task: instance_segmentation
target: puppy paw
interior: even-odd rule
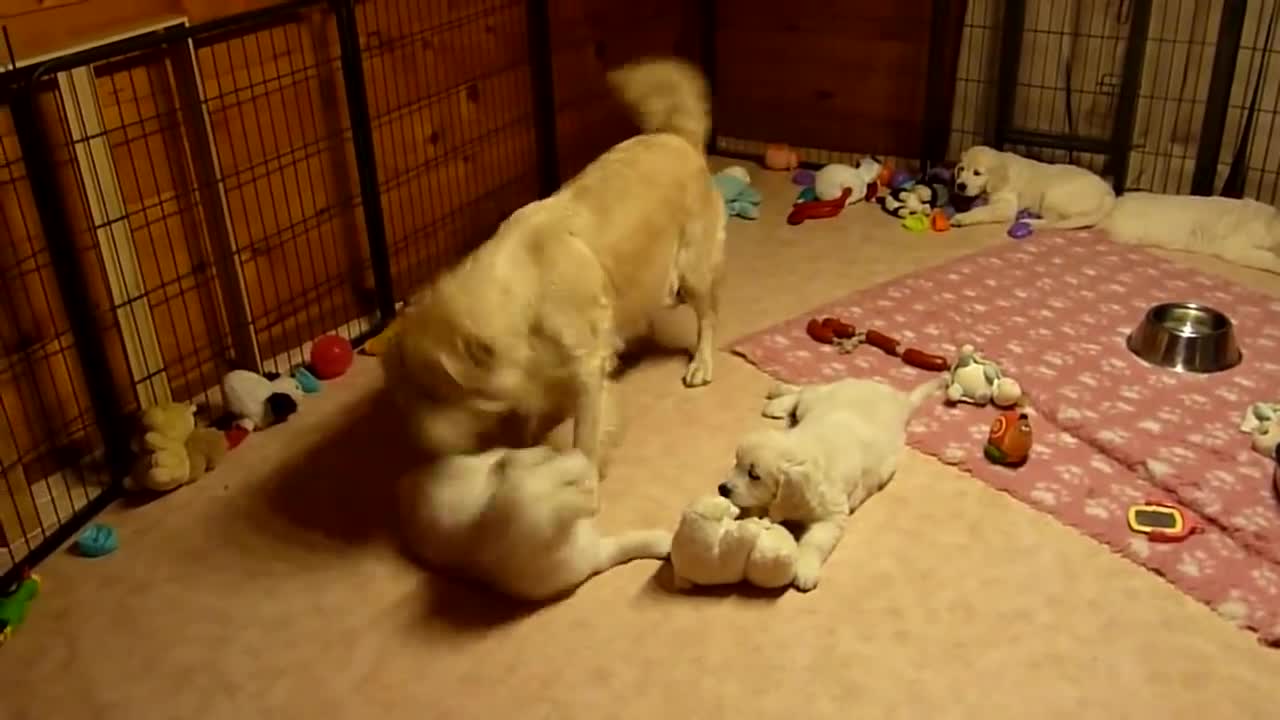
[[[782,396],[768,400],[765,404],[762,413],[763,417],[774,419],[788,419],[795,407],[795,403],[791,396]]]
[[[787,383],[777,382],[769,389],[765,398],[770,400],[785,396],[797,394],[800,390],[799,386]]]
[[[793,584],[796,589],[805,592],[811,591],[818,585],[821,571],[821,563],[815,559],[802,556],[797,562],[796,570]]]
[[[973,224],[972,218],[967,216],[967,213],[959,213],[950,218],[950,226],[957,227]]]
[[[703,386],[709,384],[712,380],[712,369],[713,363],[710,356],[702,356],[696,355],[687,367],[683,380],[685,386],[691,388]]]

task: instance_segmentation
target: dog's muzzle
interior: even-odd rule
[[[960,182],[956,184],[956,191],[963,195],[967,195],[967,186],[965,182]]]
[[[721,497],[728,499],[730,499],[732,494],[732,490],[731,486],[727,483],[721,483],[718,487],[718,492]]]

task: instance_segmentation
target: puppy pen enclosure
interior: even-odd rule
[[[1149,16],[1131,140],[1080,149],[1076,159],[1101,166],[1109,152],[1130,156],[1127,184],[1171,191],[1202,190],[1195,160],[1207,157],[1214,190],[1227,178],[1257,72],[1272,56],[1260,31],[1277,0],[1229,0],[1210,11],[1193,2],[1154,2],[1086,0],[1051,9],[1049,0],[833,4],[801,11],[758,0],[645,0],[624,5],[603,0],[295,0],[193,25],[177,22],[68,54],[20,64],[0,77],[0,314],[0,543],[7,555],[3,585],[45,557],[116,496],[130,462],[131,416],[159,400],[214,402],[219,379],[228,369],[284,370],[303,361],[310,339],[332,331],[357,340],[383,326],[410,291],[484,239],[510,211],[552,189],[632,129],[604,86],[604,69],[643,55],[678,54],[702,62],[714,83],[716,149],[732,154],[768,140],[815,148],[813,161],[866,152],[935,162],[981,139],[1032,152],[1078,152],[1041,136],[1111,137],[1117,94],[1131,55],[1120,38]],[[1273,81],[1261,91],[1245,176],[1249,194],[1274,196],[1277,161],[1269,156],[1278,100]],[[998,128],[998,107],[1013,108]],[[1205,79],[1184,82],[1191,67]]]

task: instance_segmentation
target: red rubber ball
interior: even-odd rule
[[[331,334],[319,337],[313,342],[310,352],[310,367],[314,375],[321,380],[328,380],[339,377],[351,367],[354,356],[354,351],[349,341],[340,336]]]

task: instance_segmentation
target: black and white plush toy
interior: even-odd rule
[[[888,213],[898,218],[904,218],[913,214],[930,214],[933,208],[934,193],[928,184],[915,184],[908,187],[902,187],[894,189],[880,199],[882,208]]]

